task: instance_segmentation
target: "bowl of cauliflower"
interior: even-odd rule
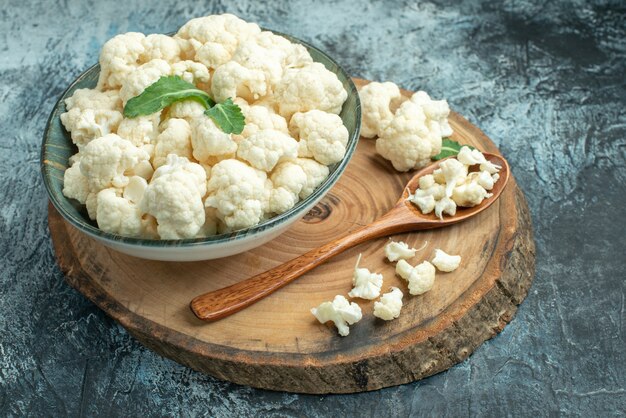
[[[172,35],[127,33],[115,36],[103,45],[98,63],[83,73],[64,93],[50,115],[42,147],[42,174],[51,202],[64,219],[85,234],[118,251],[142,258],[169,261],[191,261],[224,257],[250,250],[280,235],[315,206],[339,179],[357,146],[361,118],[359,98],[355,86],[343,69],[321,50],[290,36],[267,30],[228,14],[193,18]]]

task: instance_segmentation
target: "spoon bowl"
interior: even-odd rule
[[[354,246],[372,239],[405,232],[439,228],[455,224],[476,215],[485,210],[497,200],[506,186],[510,177],[510,169],[506,160],[499,155],[483,153],[487,160],[501,167],[499,173],[500,177],[494,184],[491,197],[487,198],[479,205],[469,208],[460,208],[454,216],[446,216],[441,219],[432,214],[424,214],[407,198],[417,190],[420,177],[433,173],[445,159],[436,162],[417,172],[408,182],[395,206],[374,222],[318,248],[312,250],[283,264],[265,272],[230,286],[200,295],[192,300],[190,306],[195,315],[200,319],[209,321],[224,318],[256,302],[291,282],[330,258]]]

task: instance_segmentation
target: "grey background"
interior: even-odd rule
[[[0,415],[206,416],[389,416],[424,415],[623,416],[626,412],[625,247],[626,113],[626,11],[624,1],[364,1],[279,1],[275,2],[125,1],[116,5],[99,1],[2,1],[0,14]],[[423,89],[450,102],[452,107],[483,129],[507,156],[531,206],[537,246],[537,273],[532,289],[512,323],[498,336],[481,346],[469,359],[446,372],[415,383],[369,393],[345,396],[308,396],[255,390],[206,377],[146,350],[92,304],[66,284],[54,260],[46,219],[47,200],[39,174],[40,139],[47,117],[60,93],[78,74],[97,61],[99,48],[109,37],[124,31],[173,32],[189,18],[226,11],[301,38],[327,51],[353,75],[374,80],[391,80],[408,89]]]

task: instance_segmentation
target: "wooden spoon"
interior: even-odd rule
[[[286,285],[330,258],[361,243],[372,239],[405,232],[439,228],[457,223],[476,215],[489,207],[500,195],[509,180],[510,170],[507,162],[503,157],[492,154],[484,154],[487,160],[501,167],[498,180],[491,191],[493,196],[484,200],[481,204],[471,208],[459,208],[454,216],[444,216],[442,221],[432,213],[425,215],[412,203],[406,199],[417,189],[419,178],[433,172],[443,160],[437,162],[417,172],[407,184],[402,195],[393,208],[374,222],[318,248],[312,250],[279,266],[233,285],[197,296],[190,302],[191,309],[198,318],[204,320],[216,320],[226,317],[247,307]]]

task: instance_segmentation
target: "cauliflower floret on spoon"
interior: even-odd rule
[[[294,114],[291,119],[289,127],[292,133],[299,142],[298,157],[312,157],[316,160],[325,165],[333,164],[342,160],[345,155],[349,134],[341,119],[338,115],[317,110],[312,110],[307,112]]]

